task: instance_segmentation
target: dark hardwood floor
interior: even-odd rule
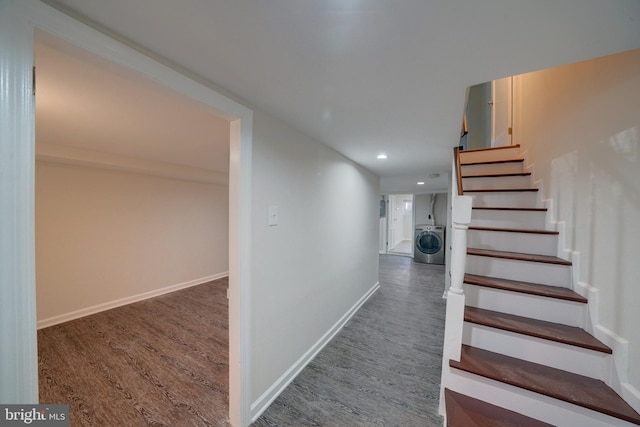
[[[70,403],[71,426],[211,426],[228,425],[228,316],[226,294],[226,279],[216,281],[40,330],[38,334],[39,352],[40,398],[41,403]],[[443,266],[412,263],[411,258],[396,256],[380,256],[380,289],[361,309],[337,336],[303,371],[253,425],[264,426],[441,426],[443,421],[437,413],[445,310]]]
[[[445,302],[442,298],[444,287],[444,266],[412,263],[411,258],[389,255],[380,257],[380,290],[366,303],[343,329],[298,376],[252,426],[257,426],[442,426],[443,420],[438,414],[438,406],[445,309]]]
[[[227,279],[215,281],[47,328],[38,332],[39,359],[40,403],[70,404],[71,426],[213,426],[226,425],[228,418],[228,314],[226,294]]]

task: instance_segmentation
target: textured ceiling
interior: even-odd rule
[[[368,0],[181,0],[53,0],[48,3],[151,52],[287,122],[380,175],[384,190],[415,193],[417,179],[429,182],[428,174],[449,172],[452,149],[457,144],[467,86],[505,76],[568,63],[640,47],[640,2],[636,0],[557,0],[553,1],[507,0],[402,0],[390,1]],[[380,150],[389,154],[385,162],[375,159]]]

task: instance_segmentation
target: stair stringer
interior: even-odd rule
[[[580,280],[580,252],[568,249],[564,249],[565,253],[569,254],[572,265],[574,282],[573,287],[574,291],[588,299],[587,309],[586,330],[613,350],[610,377],[604,382],[620,395],[636,412],[640,412],[640,391],[628,382],[629,362],[629,341],[599,323],[599,313],[600,289],[595,286],[584,281]]]
[[[538,176],[533,163],[529,163],[526,150],[519,156],[524,159],[524,170],[531,173],[531,181],[538,190],[539,205],[547,208],[546,221],[546,229],[558,231],[558,257],[571,261],[572,290],[588,299],[587,307],[584,320],[584,329],[613,350],[611,358],[610,373],[602,380],[624,399],[636,412],[640,412],[640,391],[628,382],[629,362],[628,356],[629,352],[629,341],[599,323],[599,311],[600,291],[598,287],[581,280],[580,276],[581,254],[568,246],[566,236],[566,222],[555,217],[554,204],[553,198],[542,198],[546,193],[544,179]]]

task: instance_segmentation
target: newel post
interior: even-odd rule
[[[452,223],[453,229],[451,263],[450,271],[451,277],[451,282],[449,292],[456,294],[463,294],[462,286],[464,278],[466,260],[467,242],[467,233],[468,225],[471,221],[471,216],[472,198],[469,196],[457,196],[453,205],[452,216]]]
[[[452,211],[452,226],[453,230],[451,252],[451,263],[450,267],[451,283],[447,295],[443,352],[440,402],[439,411],[441,415],[445,414],[444,390],[450,380],[449,360],[460,361],[464,319],[465,297],[462,286],[464,278],[467,246],[467,231],[471,218],[471,212],[472,200],[470,196],[455,196]]]

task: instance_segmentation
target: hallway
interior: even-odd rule
[[[406,255],[411,256],[412,254],[412,247],[413,241],[411,240],[404,240],[399,243],[399,244],[388,250],[389,253],[396,254]]]
[[[438,406],[445,308],[445,301],[442,297],[444,289],[444,265],[415,264],[410,258],[390,255],[380,255],[380,289],[358,312],[336,337],[320,353],[285,390],[252,426],[318,425],[325,426],[442,426],[442,420],[437,412]]]

